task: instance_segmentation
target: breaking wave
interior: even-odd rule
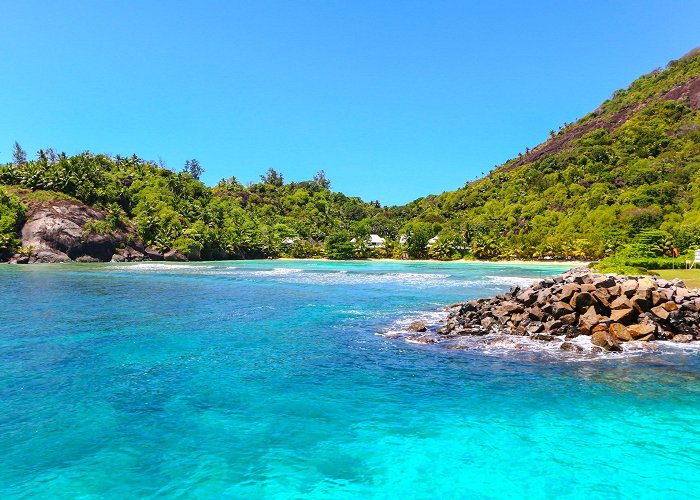
[[[501,290],[504,286],[517,285],[522,287],[531,285],[537,279],[506,276],[486,276],[476,279],[466,279],[454,274],[438,272],[397,272],[393,271],[379,272],[367,272],[360,270],[305,269],[294,267],[284,267],[262,268],[243,265],[235,266],[224,264],[212,264],[148,262],[149,263],[130,263],[109,265],[108,270],[127,273],[174,274],[228,277],[232,279],[251,280],[270,280],[279,282],[327,286],[339,285],[356,286],[366,286],[386,284],[394,284],[412,286],[417,288],[460,287],[470,287],[481,288],[489,292]]]
[[[453,337],[446,337],[436,334],[436,329],[445,324],[450,312],[448,307],[440,310],[417,312],[410,316],[395,321],[386,328],[376,333],[378,335],[407,342],[411,344],[428,346],[435,349],[450,350],[476,351],[490,356],[516,356],[521,359],[547,359],[569,361],[584,361],[647,357],[662,357],[667,355],[690,354],[700,354],[700,342],[686,343],[676,343],[669,341],[639,342],[624,342],[622,352],[593,352],[590,336],[582,335],[570,340],[557,337],[553,341],[536,340],[529,337],[495,333],[483,335],[465,335]],[[422,321],[427,327],[427,332],[410,332],[408,326],[417,321]],[[562,350],[560,345],[565,341],[581,348],[581,352]]]

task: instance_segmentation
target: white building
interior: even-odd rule
[[[367,243],[369,247],[374,248],[383,248],[385,245],[386,240],[378,235],[376,234],[370,234],[369,240]],[[353,244],[357,241],[355,237],[351,241]]]
[[[385,246],[386,240],[378,235],[376,234],[371,234],[370,237],[369,246],[375,248],[382,248]]]

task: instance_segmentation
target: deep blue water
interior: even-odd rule
[[[402,318],[435,310],[449,303],[504,291],[517,277],[539,277],[564,268],[454,263],[252,261],[196,264],[127,264],[0,266],[0,497],[91,498],[175,497],[304,498],[689,498],[700,493],[700,354],[682,350],[632,357],[603,357],[587,361],[442,349],[379,336]]]

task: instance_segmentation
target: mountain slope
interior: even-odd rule
[[[476,256],[563,257],[569,256],[598,258],[612,253],[641,237],[686,250],[700,242],[700,52],[696,50],[677,61],[672,61],[665,70],[658,70],[640,78],[577,122],[564,127],[545,142],[497,168],[484,178],[468,184],[464,188],[419,200],[410,205],[411,215],[417,219],[439,224],[442,241],[452,240],[454,249],[463,238]]]

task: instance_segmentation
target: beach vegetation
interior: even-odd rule
[[[0,185],[0,255],[7,255],[12,253],[19,248],[20,242],[17,232],[24,219],[26,207],[17,196],[11,193]]]
[[[351,259],[355,257],[355,252],[356,248],[352,241],[352,236],[349,231],[341,230],[332,233],[326,237],[324,247],[325,256],[331,259]]]

